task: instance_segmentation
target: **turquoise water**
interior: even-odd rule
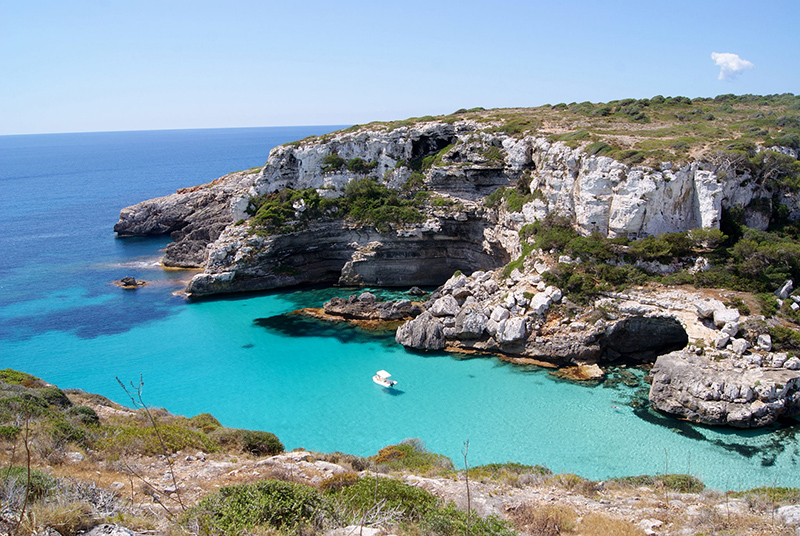
[[[540,369],[508,365],[492,358],[460,359],[451,355],[410,353],[395,344],[391,335],[372,334],[353,328],[283,314],[305,306],[319,306],[333,295],[348,295],[349,289],[294,290],[248,297],[189,303],[171,293],[181,288],[185,272],[163,271],[153,263],[168,239],[115,240],[111,229],[122,206],[222,174],[213,168],[214,154],[204,161],[195,149],[163,151],[164,144],[216,147],[225,131],[187,131],[166,141],[154,133],[110,133],[74,141],[77,135],[18,137],[28,144],[31,158],[43,163],[36,199],[31,200],[30,174],[9,138],[0,138],[0,182],[20,200],[0,199],[0,249],[13,252],[0,260],[0,366],[28,371],[66,388],[75,387],[127,402],[115,378],[131,382],[143,375],[146,401],[186,416],[209,411],[228,426],[273,431],[288,447],[369,455],[382,447],[414,436],[457,462],[468,439],[470,464],[512,461],[542,465],[595,479],[647,473],[688,472],[719,488],[741,489],[764,485],[799,486],[797,428],[748,432],[691,426],[638,408],[642,389],[618,383],[591,387],[556,380]],[[108,137],[137,134],[112,147],[130,163],[149,156],[149,164],[130,175],[129,167],[85,157],[110,151]],[[236,139],[295,139],[311,133],[301,129],[277,134],[271,129],[236,129]],[[234,153],[240,145],[251,146],[229,170],[253,166],[265,160],[267,142],[230,145]],[[370,381],[377,369],[388,369],[400,383],[393,394]],[[135,292],[123,291],[109,282],[128,274],[151,282]],[[170,160],[186,153],[198,171],[182,169],[178,177]],[[75,171],[64,170],[63,161],[75,161]],[[157,144],[163,157],[146,152]]]

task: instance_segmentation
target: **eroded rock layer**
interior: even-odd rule
[[[392,129],[378,124],[273,148],[265,167],[257,173],[239,172],[208,184],[122,209],[115,231],[121,236],[170,234],[174,240],[163,257],[165,266],[202,267],[204,271],[186,290],[193,295],[259,290],[312,282],[395,285],[440,284],[456,269],[468,272],[499,267],[521,252],[516,230],[553,212],[568,217],[584,236],[596,231],[607,237],[640,237],[701,227],[718,228],[723,207],[739,207],[749,227],[765,228],[774,194],[746,170],[728,169],[725,164],[689,163],[678,167],[665,162],[658,170],[641,166],[628,166],[607,157],[587,154],[580,145],[575,148],[537,136],[513,136],[470,119],[452,122],[424,122]],[[427,222],[420,224],[393,224],[388,232],[338,221],[325,221],[282,237],[265,238],[249,232],[250,199],[281,190],[315,188],[322,197],[339,198],[348,182],[368,176],[395,190],[406,184],[423,161],[421,185],[443,202],[426,208]],[[531,195],[517,211],[485,209],[482,199],[504,185]],[[333,156],[347,162],[358,160],[371,164],[366,168],[330,167],[325,160]],[[790,204],[788,214],[800,216],[794,197],[783,197],[781,202]]]

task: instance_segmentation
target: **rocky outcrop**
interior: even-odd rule
[[[454,275],[423,304],[427,312],[408,322],[396,332],[396,341],[409,348],[424,350],[476,351],[502,355],[513,360],[517,358],[531,359],[559,366],[572,366],[617,362],[652,363],[659,354],[685,347],[689,340],[686,325],[697,321],[693,304],[698,298],[690,293],[665,292],[660,296],[654,292],[635,294],[611,294],[587,306],[561,306],[562,294],[561,289],[546,285],[538,272],[531,268],[522,272],[516,271],[506,280],[496,273],[476,272],[470,276]],[[525,265],[547,265],[547,255],[538,251]]]
[[[746,428],[770,425],[781,417],[788,417],[800,414],[800,371],[791,369],[785,354],[776,354],[767,358],[761,355],[741,356],[735,354],[711,354],[701,355],[688,351],[677,351],[659,357],[651,371],[652,383],[650,394],[650,404],[656,409],[683,419],[705,424],[724,425]]]
[[[121,236],[170,233],[173,239],[164,256],[164,265],[203,268],[186,290],[192,295],[259,290],[313,282],[386,285],[439,284],[457,269],[467,272],[497,268],[520,253],[517,229],[554,212],[571,218],[581,233],[634,237],[705,227],[718,227],[723,207],[741,206],[746,220],[757,226],[769,221],[759,216],[773,196],[747,172],[695,161],[679,168],[665,162],[659,169],[631,166],[541,137],[510,135],[470,120],[452,122],[424,122],[398,128],[382,125],[350,129],[320,138],[275,147],[262,171],[233,173],[212,183],[122,209],[115,231]],[[239,223],[249,218],[248,208],[252,198],[290,188],[315,188],[322,197],[339,197],[349,181],[369,176],[392,188],[400,188],[426,157],[422,182],[442,203],[427,208],[428,222],[416,225],[394,225],[388,233],[329,220],[313,223],[308,229],[273,237],[260,236]],[[483,209],[482,199],[500,187],[520,184],[528,186],[533,198],[518,213]],[[371,164],[368,170],[328,169],[325,158],[335,155],[347,162],[358,158]],[[791,214],[800,214],[794,197],[783,197]]]
[[[510,260],[500,244],[486,240],[487,221],[481,215],[482,209],[475,208],[454,214],[442,212],[433,213],[427,222],[417,225],[408,225],[390,232],[382,232],[373,227],[357,227],[338,220],[312,223],[308,229],[280,235],[262,236],[251,234],[246,226],[233,226],[225,230],[217,241],[208,247],[208,257],[204,272],[195,276],[188,285],[187,292],[193,296],[268,289],[307,284],[327,284],[393,286],[408,285],[431,286],[439,284],[457,270],[488,269]]]
[[[257,176],[255,172],[236,172],[206,184],[181,190],[175,194],[145,201],[121,210],[119,220],[113,228],[119,237],[144,236],[169,234],[174,241],[167,246],[162,262],[166,266],[194,268],[202,266],[206,258],[206,247],[218,238],[224,229],[235,221],[231,212],[231,204],[234,193],[250,187]]]
[[[338,317],[347,320],[371,320],[392,321],[413,318],[422,313],[422,309],[419,304],[414,303],[409,300],[385,301],[378,301],[372,293],[366,292],[357,296],[352,294],[348,299],[335,297],[323,305],[323,310],[326,315]]]

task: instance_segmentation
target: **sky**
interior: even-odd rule
[[[369,1],[143,0],[0,0],[0,134],[301,125],[344,125],[450,113],[461,108],[527,107],[548,104],[679,95],[694,97],[734,94],[800,93],[799,1],[682,0],[590,1],[440,0]]]

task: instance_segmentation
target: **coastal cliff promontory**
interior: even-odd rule
[[[652,407],[682,418],[712,424],[760,426],[800,412],[791,352],[800,351],[800,297],[792,295],[792,281],[800,280],[800,161],[800,98],[788,94],[764,97],[723,95],[712,99],[661,97],[507,110],[461,110],[451,115],[363,125],[273,148],[264,167],[234,173],[210,183],[123,209],[115,229],[119,236],[169,233],[173,239],[164,256],[164,265],[202,268],[185,289],[191,298],[320,283],[353,286],[441,286],[395,336],[407,348],[496,354],[513,361],[579,369],[578,376],[601,377],[600,363],[654,363]],[[735,387],[728,376],[747,370]],[[773,385],[775,393],[757,389],[757,382]],[[694,309],[711,302],[711,313]]]

